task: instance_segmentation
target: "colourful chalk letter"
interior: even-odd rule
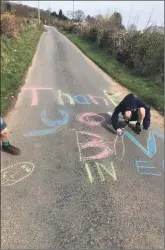
[[[52,90],[52,88],[23,88],[23,90],[31,90],[32,92],[32,101],[31,106],[37,106],[38,104],[38,99],[37,90]]]
[[[96,96],[94,96],[88,95],[90,99],[91,99],[94,104],[99,105],[99,104],[95,99],[97,98],[98,100],[98,98],[103,100],[106,106],[108,106],[109,105],[106,99],[102,97]]]
[[[107,143],[102,136],[86,131],[77,131],[76,133],[77,137],[77,141],[80,154],[80,161],[89,160],[93,160],[106,158],[113,153],[113,152],[112,148],[108,145],[108,141]],[[88,149],[91,148],[97,148],[101,149],[101,152],[95,155],[94,155],[87,157],[83,156],[82,151],[83,150]],[[87,142],[80,143],[79,135],[83,135],[88,137],[92,137],[93,139]]]
[[[106,119],[102,116],[92,112],[88,112],[90,113],[85,113],[77,115],[76,119],[80,122],[89,126],[101,126],[101,125],[105,120]],[[90,119],[89,121],[89,117],[96,117],[94,118],[98,120],[99,118],[99,121],[91,120]]]
[[[156,154],[157,150],[157,148],[155,140],[155,136],[159,137],[159,138],[164,140],[164,137],[159,134],[158,132],[150,131],[149,134],[147,142],[147,149],[141,145],[139,141],[137,141],[135,137],[127,131],[124,131],[124,135],[126,136],[140,148],[143,152],[145,154],[150,158],[151,158]]]
[[[150,166],[150,165],[149,161],[136,161],[136,168],[139,173],[139,174],[144,175],[159,176],[161,176],[161,174],[155,173],[152,171],[156,169],[155,167]]]
[[[44,124],[51,127],[56,128],[54,127],[59,127],[65,124],[67,124],[68,120],[69,117],[67,112],[65,110],[59,109],[58,111],[63,117],[61,120],[55,121],[48,120],[46,114],[46,110],[43,110],[41,114],[41,118]]]
[[[95,162],[95,166],[93,166],[91,167],[97,169],[98,174],[101,181],[103,182],[105,181],[105,177],[104,175],[105,173],[112,177],[115,182],[117,180],[116,173],[113,162],[112,163],[111,161],[109,166],[104,166],[104,165],[97,162]],[[90,164],[85,162],[85,167],[90,183],[93,183],[94,179],[94,177],[92,175],[90,167]]]
[[[86,96],[82,95],[73,95],[73,98],[76,103],[81,104],[91,104]]]
[[[61,120],[53,121],[51,121],[46,118],[46,111],[43,111],[41,114],[41,116],[43,123],[51,127],[54,127],[51,129],[39,130],[30,132],[24,135],[27,136],[41,136],[54,133],[60,130],[61,130],[61,128],[68,123],[68,113],[64,110],[59,110],[59,111],[63,117]]]
[[[105,95],[115,107],[119,104],[120,101],[118,100],[117,96],[120,96],[121,94],[121,92],[111,95],[108,94],[106,90],[103,90],[103,91]]]
[[[64,93],[63,94],[61,90],[58,90],[58,102],[60,105],[64,105],[64,101],[63,101],[62,97],[67,97],[69,101],[69,102],[71,105],[75,105],[75,103],[73,99],[69,94]]]
[[[101,181],[104,181],[105,180],[103,172],[103,170],[109,174],[113,179],[115,182],[117,179],[115,169],[112,161],[111,164],[111,165],[107,167],[104,166],[104,165],[97,162],[96,163],[97,169],[100,176]]]
[[[85,162],[85,167],[87,172],[89,181],[92,183],[94,179],[91,173],[89,165],[86,163]]]

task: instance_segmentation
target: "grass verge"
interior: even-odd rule
[[[97,47],[93,42],[88,41],[81,37],[77,35],[68,33],[68,32],[62,30],[58,30],[63,34],[71,41],[86,55],[102,69],[115,80],[125,87],[126,87],[131,91],[143,99],[149,105],[157,110],[162,114],[164,114],[164,92],[163,85],[162,83],[162,87],[161,87],[155,83],[150,78],[137,76],[134,71],[129,69],[126,67],[124,67],[119,63],[112,57],[102,50]]]
[[[9,105],[12,100],[13,93],[18,87],[21,83],[22,78],[27,69],[31,62],[34,55],[39,38],[43,31],[43,26],[30,25],[26,25],[20,33],[17,39],[13,38],[9,39],[10,38],[1,38],[1,110],[2,114],[5,112]]]

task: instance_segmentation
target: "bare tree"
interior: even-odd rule
[[[131,6],[129,17],[127,26],[129,26],[130,21],[132,13],[133,5],[132,3]]]
[[[99,16],[98,14],[95,18],[98,20],[104,19],[103,18],[103,16],[99,14]]]
[[[137,29],[136,25],[134,24],[130,24],[128,27],[128,31],[136,31]]]
[[[11,12],[11,5],[9,1],[10,0],[6,0],[4,1],[2,0],[1,3],[1,12]]]
[[[145,28],[146,29],[151,21],[151,19],[153,12],[153,8],[152,10],[149,17],[148,21]]]
[[[74,17],[78,22],[79,22],[84,20],[85,16],[84,12],[81,10],[77,10],[76,12],[75,10]]]
[[[73,11],[67,11],[66,16],[70,19],[72,19],[73,15]]]

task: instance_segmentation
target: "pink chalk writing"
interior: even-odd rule
[[[85,113],[77,115],[76,119],[80,122],[89,126],[100,126],[105,120],[105,118],[100,115],[97,114],[92,112],[88,112],[90,113]],[[99,117],[99,121],[89,120],[89,117],[96,117],[98,119]]]
[[[99,105],[99,103],[94,99],[98,98],[103,100],[106,106],[108,106],[109,105],[106,99],[102,97],[96,96],[94,96],[88,95],[90,99],[91,99],[94,104]]]
[[[38,104],[38,99],[37,90],[52,90],[52,88],[23,88],[23,90],[31,90],[32,92],[32,101],[31,106],[37,106]]]
[[[89,160],[93,160],[107,158],[108,156],[113,154],[113,150],[112,149],[109,145],[104,139],[103,136],[98,135],[90,132],[88,131],[78,131],[76,132],[77,136],[77,141],[80,154],[80,161]],[[102,150],[101,152],[95,155],[94,155],[87,157],[83,156],[82,151],[83,150],[89,148],[98,148]],[[87,142],[85,142],[81,143],[79,138],[79,134],[81,135],[93,137],[93,139]]]

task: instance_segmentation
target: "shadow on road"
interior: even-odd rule
[[[101,122],[101,126],[110,132],[114,134],[116,134],[116,131],[113,129],[112,124],[111,117],[113,116],[107,113],[99,113],[98,115],[103,117],[105,120],[102,124]],[[125,125],[124,119],[120,118],[119,119],[118,123],[121,128],[125,128],[126,124]],[[134,131],[132,132],[135,132],[135,128],[133,124],[128,124],[128,126],[126,126]],[[92,118],[96,121],[98,121],[98,118],[96,117],[94,117]]]

